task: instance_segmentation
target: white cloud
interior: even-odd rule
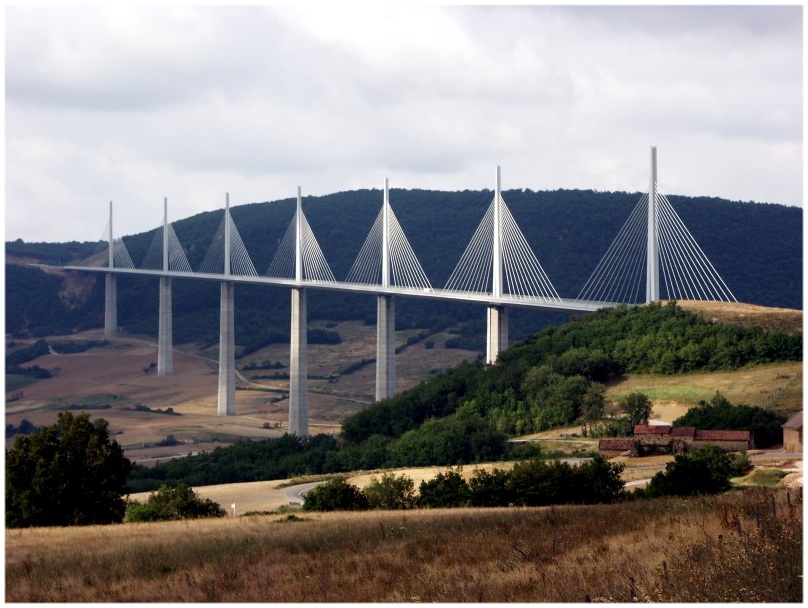
[[[659,146],[660,184],[666,192],[802,205],[802,52],[801,7],[530,7],[341,5],[293,6],[6,7],[7,238],[34,240],[97,239],[104,226],[108,200],[121,201],[117,224],[126,234],[149,229],[159,223],[163,195],[169,197],[170,214],[174,219],[220,207],[228,190],[234,203],[288,198],[302,185],[304,194],[320,194],[360,187],[378,187],[386,175],[396,187],[452,189],[491,188],[494,164],[502,164],[505,188],[587,188],[634,191],[646,187],[649,146]]]

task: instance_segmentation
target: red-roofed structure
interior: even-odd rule
[[[633,455],[672,454],[683,453],[707,444],[714,445],[728,451],[741,451],[754,448],[754,443],[750,431],[742,430],[700,430],[693,427],[674,427],[670,425],[657,425],[639,424],[634,427],[634,439],[601,439],[599,443],[599,452],[622,453],[629,452]]]

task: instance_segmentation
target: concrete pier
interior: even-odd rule
[[[646,303],[654,302],[659,300],[659,259],[657,225],[657,178],[656,147],[651,147],[651,172],[648,204],[647,225],[646,283]]]
[[[172,299],[172,286],[171,279],[166,277],[161,277],[159,291],[159,312],[158,335],[158,355],[157,370],[158,376],[172,375],[173,373]]]
[[[503,306],[489,306],[487,309],[487,346],[486,363],[493,364],[496,360],[499,353],[508,348],[508,319],[507,308]]]
[[[235,354],[234,331],[234,284],[229,282],[221,282],[220,322],[219,361],[218,416],[228,416],[235,415]]]
[[[306,292],[304,288],[295,287],[291,289],[291,327],[290,360],[289,417],[289,433],[304,437],[308,436],[308,394],[307,371],[307,321]]]
[[[105,310],[104,335],[113,336],[118,333],[117,322],[117,299],[116,276],[112,274],[106,274],[105,283]]]
[[[376,369],[376,400],[378,401],[395,395],[396,381],[395,358],[395,302],[393,296],[381,295],[377,297],[377,346]]]

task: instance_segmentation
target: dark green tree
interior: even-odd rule
[[[475,470],[472,477],[468,483],[470,494],[470,499],[472,506],[488,507],[507,506],[514,502],[513,494],[509,484],[510,472],[501,469],[495,468],[490,471],[479,469]]]
[[[368,508],[368,500],[360,490],[340,477],[324,483],[307,492],[304,496],[304,502],[303,509],[307,511],[343,511],[364,510]]]
[[[509,489],[513,496],[514,503],[525,506],[541,506],[555,504],[564,504],[573,501],[572,485],[573,467],[564,461],[555,461],[532,460],[514,464],[510,477]]]
[[[652,405],[647,395],[638,392],[634,392],[619,398],[618,403],[621,410],[626,413],[632,425],[643,424],[651,416],[652,410]]]
[[[437,508],[458,507],[466,505],[470,499],[470,492],[467,484],[458,470],[451,469],[444,473],[440,473],[433,479],[421,482],[419,489],[418,507]]]
[[[624,494],[625,482],[620,478],[625,465],[621,463],[611,463],[602,456],[598,454],[588,461],[573,467],[574,474],[571,480],[579,493],[574,502],[580,502],[585,504],[598,503],[611,503],[620,499]]]
[[[676,456],[674,461],[666,465],[666,469],[654,475],[646,489],[645,494],[650,497],[655,497],[668,495],[681,496],[688,496],[700,494],[715,494],[727,491],[731,486],[729,479],[734,474],[733,457],[717,446],[707,445],[685,454]]]
[[[150,495],[145,504],[135,501],[130,501],[127,506],[126,521],[131,522],[162,521],[205,518],[224,517],[227,512],[219,504],[210,499],[199,498],[190,486],[184,484],[180,484],[174,487],[164,486]]]
[[[87,414],[74,415],[69,412],[61,412],[55,424],[43,427],[37,432],[30,435],[17,437],[12,447],[6,451],[6,525],[12,527],[84,525],[122,522],[125,512],[123,495],[127,493],[126,480],[131,464],[116,441],[109,438],[108,423],[101,418],[92,423]]]

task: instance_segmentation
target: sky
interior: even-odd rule
[[[5,6],[5,239],[58,242],[105,240],[110,200],[114,203],[115,237],[147,231],[162,224],[164,198],[168,198],[169,222],[223,207],[227,192],[233,205],[293,198],[300,186],[304,197],[363,188],[414,188],[456,191],[494,188],[495,166],[501,166],[503,190],[572,188],[635,192],[648,191],[651,146],[657,146],[659,190],[664,193],[803,206],[803,6],[701,6],[399,5],[302,2],[294,5]]]

